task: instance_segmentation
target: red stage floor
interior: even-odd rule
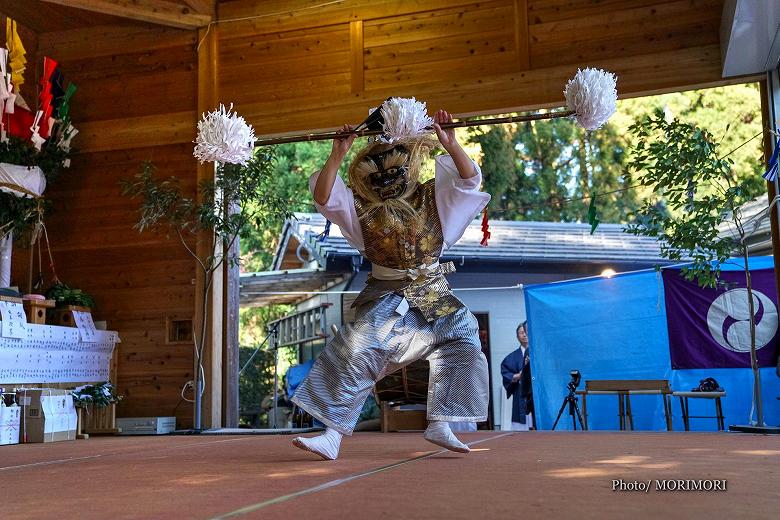
[[[465,518],[483,520],[498,518],[736,518],[740,520],[776,518],[780,515],[780,437],[719,433],[677,433],[541,432],[519,433],[486,432],[461,435],[475,450],[467,456],[438,451],[418,434],[358,434],[344,441],[340,460],[328,463],[290,446],[290,436],[192,436],[93,438],[85,441],[0,447],[0,482],[4,491],[0,517],[45,519],[166,518],[254,518],[261,519]],[[662,491],[657,489],[656,480],[726,481],[726,491]],[[613,491],[613,480],[622,480],[625,488],[650,482],[648,491]]]

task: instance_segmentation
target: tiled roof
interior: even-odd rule
[[[624,232],[622,224],[601,224],[592,236],[589,224],[490,220],[491,236],[488,247],[479,246],[482,238],[481,222],[474,219],[459,242],[445,252],[443,256],[450,259],[482,259],[496,261],[515,261],[525,263],[549,263],[553,262],[584,263],[591,262],[664,264],[669,262],[661,257],[659,244],[654,238],[630,235]],[[320,214],[298,213],[285,229],[287,233],[293,233],[306,244],[322,264],[331,256],[344,257],[359,255],[358,251],[349,245],[337,226],[332,226],[328,237],[318,242],[315,237],[324,231],[325,219]]]
[[[771,227],[768,209],[768,195],[763,195],[745,204],[741,207],[742,221],[745,229],[748,247],[751,254],[772,254],[772,248]],[[732,218],[727,218],[719,227],[719,236],[724,237],[729,236],[738,240],[739,235],[735,226]]]

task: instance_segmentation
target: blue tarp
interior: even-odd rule
[[[748,424],[751,410],[753,376],[748,368],[672,370],[670,358],[661,272],[650,270],[605,278],[593,278],[525,287],[526,313],[528,321],[536,421],[538,429],[551,429],[567,391],[570,370],[580,370],[582,377],[581,390],[588,379],[668,379],[673,390],[691,391],[704,377],[714,377],[728,393],[722,401],[726,424]],[[656,395],[631,396],[634,427],[638,430],[665,430],[662,399]],[[617,398],[611,395],[589,396],[587,406],[589,428],[597,430],[615,430],[619,428]],[[761,378],[765,422],[771,425],[780,425],[780,379],[773,368],[763,368]],[[715,415],[713,400],[690,400],[690,415]],[[716,430],[716,419],[691,419],[691,430]],[[674,397],[672,404],[674,430],[683,430],[679,401]],[[751,269],[769,268],[773,266],[771,257],[751,258]],[[565,411],[556,429],[572,429],[571,416]],[[724,268],[738,270],[742,266],[735,264]]]

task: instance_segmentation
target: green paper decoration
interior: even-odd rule
[[[588,210],[588,222],[591,226],[590,234],[592,235],[594,233],[600,222],[600,219],[598,218],[597,211],[595,204],[596,195],[595,192],[591,198]]]
[[[65,120],[69,118],[69,108],[70,101],[77,89],[76,85],[72,83],[69,83],[64,94],[59,107],[58,111],[58,115],[60,120]]]

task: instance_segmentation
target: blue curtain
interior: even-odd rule
[[[570,370],[579,370],[582,375],[581,390],[586,379],[669,379],[673,390],[692,390],[704,377],[714,377],[728,393],[722,400],[726,424],[748,424],[752,399],[752,373],[748,368],[672,370],[670,359],[662,278],[660,272],[649,270],[608,278],[593,278],[524,287],[528,322],[536,422],[539,429],[551,429],[567,391]],[[635,430],[666,430],[662,399],[655,395],[631,396]],[[617,397],[611,395],[589,396],[587,407],[589,427],[595,430],[615,430],[619,428]],[[764,368],[761,372],[765,422],[772,425],[780,424],[780,381],[773,368]],[[715,415],[715,406],[712,400],[690,399],[690,415]],[[716,430],[716,419],[691,419],[691,430]],[[683,430],[679,401],[675,398],[672,403],[674,430]],[[751,269],[772,267],[772,257],[751,258]],[[556,430],[572,429],[571,415],[565,410]],[[742,269],[736,260],[728,269]]]

